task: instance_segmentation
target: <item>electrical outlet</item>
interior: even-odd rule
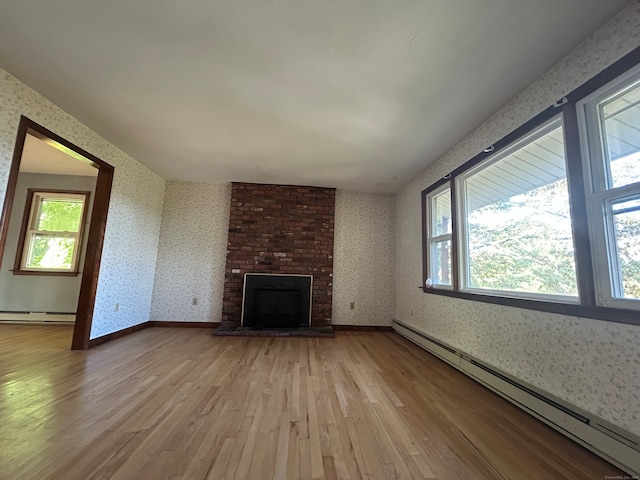
[[[198,300],[197,297],[194,297],[192,300],[192,305],[196,305],[198,304]]]
[[[351,301],[353,302],[350,302],[350,309],[353,310],[355,309],[355,302]]]
[[[116,302],[114,306],[114,312],[120,311],[119,310],[120,306],[119,302]]]

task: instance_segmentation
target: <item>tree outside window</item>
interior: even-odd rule
[[[88,192],[66,191],[48,191],[29,189],[24,219],[16,261],[14,273],[77,273]]]

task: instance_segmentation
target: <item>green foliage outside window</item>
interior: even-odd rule
[[[83,202],[79,200],[51,199],[43,199],[40,205],[38,220],[34,230],[45,231],[70,232],[78,232],[80,225],[83,208]]]
[[[578,296],[566,179],[562,179],[508,199],[488,205],[470,213],[468,217],[468,231],[470,282],[472,287],[511,291],[532,292],[559,295]]]
[[[28,265],[29,268],[62,269],[71,269],[72,265],[75,239],[71,238],[40,236],[36,237],[32,244],[32,252],[29,258]]]
[[[84,200],[80,198],[68,198],[36,193],[33,200],[38,202],[33,213],[36,217],[31,219],[31,225],[26,254],[25,267],[29,269],[60,270],[72,270],[74,266],[74,254],[79,240],[78,235],[80,231],[84,206]]]

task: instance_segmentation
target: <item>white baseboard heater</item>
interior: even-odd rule
[[[0,311],[0,322],[9,323],[39,323],[74,324],[76,315],[74,313],[59,313],[37,312],[12,312]]]
[[[608,422],[565,402],[518,379],[487,365],[465,353],[457,350],[413,328],[398,321],[393,321],[393,328],[399,334],[443,360],[530,414],[623,470],[636,478],[640,477],[640,438]]]

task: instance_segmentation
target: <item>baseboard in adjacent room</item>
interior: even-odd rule
[[[471,356],[398,321],[393,321],[393,328],[397,333],[448,363],[468,376],[561,433],[630,474],[634,478],[640,477],[640,438],[598,417],[491,366]]]
[[[0,322],[7,323],[43,324],[74,324],[76,317],[75,313],[59,313],[37,312],[0,312]]]

